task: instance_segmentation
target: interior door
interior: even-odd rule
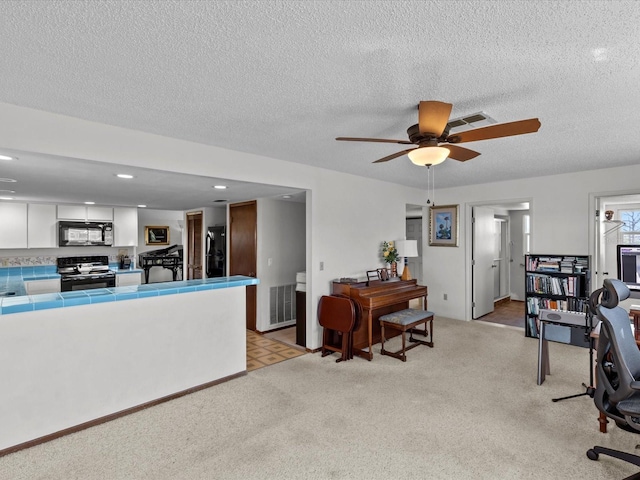
[[[476,319],[494,311],[494,271],[495,267],[494,258],[494,230],[495,226],[493,208],[475,206],[473,210],[472,266],[472,284],[473,318]]]
[[[187,280],[203,278],[203,231],[202,227],[203,221],[203,215],[201,211],[199,212],[191,212],[187,213]]]
[[[256,278],[257,262],[257,201],[253,201],[230,205],[229,252],[229,269],[230,275],[243,275]],[[247,286],[246,329],[256,331],[256,297],[257,291],[256,286]]]

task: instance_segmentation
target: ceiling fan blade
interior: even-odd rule
[[[446,143],[460,143],[476,141],[524,134],[537,132],[541,125],[539,118],[530,119],[488,126],[452,134],[446,139]]]
[[[463,162],[474,158],[480,155],[480,153],[460,146],[446,144],[441,146],[448,149],[450,153],[448,157],[449,158]]]
[[[412,142],[405,140],[382,139],[374,138],[367,138],[345,137],[337,137],[336,140],[341,141],[353,141],[368,142],[391,143],[404,144],[411,145]]]
[[[377,163],[386,162],[406,154],[415,149],[411,148],[413,149],[409,149],[402,151],[398,152],[382,158],[371,163]]]
[[[433,134],[436,138],[441,136],[447,124],[452,108],[452,104],[436,101],[421,101],[419,105],[419,132]]]

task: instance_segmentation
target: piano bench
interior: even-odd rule
[[[407,351],[420,345],[424,345],[433,348],[433,323],[434,313],[426,310],[409,309],[399,311],[384,315],[379,318],[381,329],[381,354],[394,357],[406,362],[406,351]],[[386,351],[384,347],[385,340],[385,328],[389,328],[400,331],[402,336],[402,349],[395,352]],[[406,344],[406,334],[407,330],[410,334],[409,342],[414,343],[407,347]],[[425,340],[412,338],[414,333],[425,337]],[[424,324],[424,329],[417,328],[418,326]]]

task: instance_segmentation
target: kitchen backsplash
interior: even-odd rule
[[[22,256],[20,257],[0,257],[0,267],[28,266],[49,265],[56,265],[57,256]],[[118,255],[109,255],[109,262],[114,263],[118,262]]]

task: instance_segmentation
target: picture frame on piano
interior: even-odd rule
[[[458,229],[459,225],[458,216],[459,205],[446,205],[442,206],[430,206],[429,237],[429,246],[449,246],[458,247]]]
[[[168,226],[145,226],[145,245],[169,245],[170,239],[170,231]]]

